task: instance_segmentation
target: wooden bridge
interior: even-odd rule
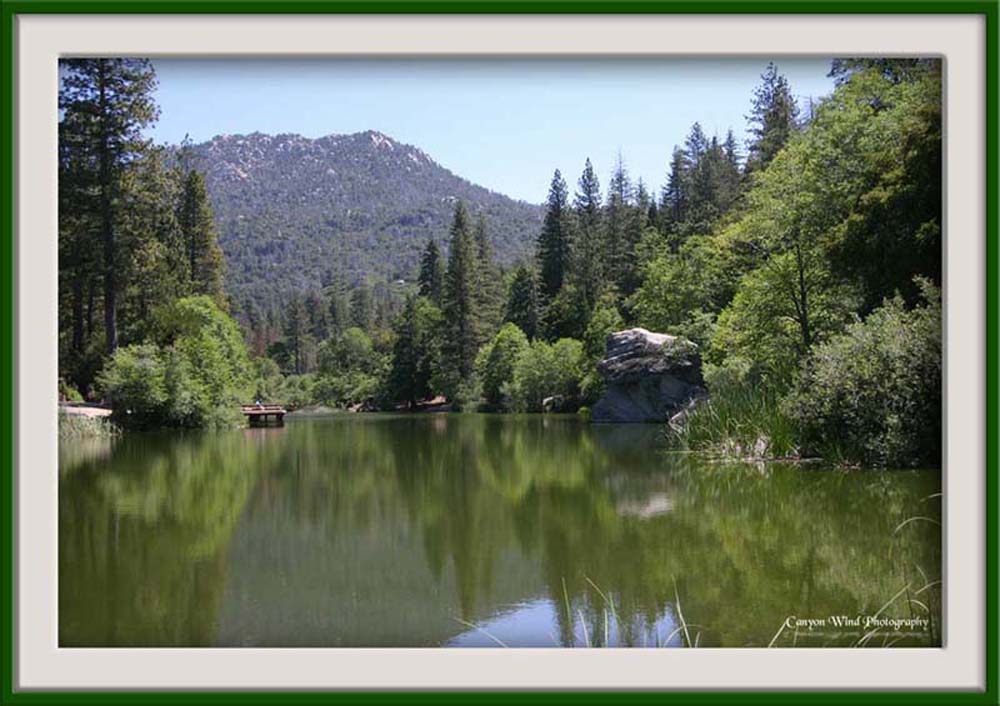
[[[285,408],[279,405],[272,405],[254,404],[252,405],[242,405],[241,410],[242,414],[247,417],[248,421],[251,426],[263,426],[271,424],[282,426],[284,417],[287,412]]]

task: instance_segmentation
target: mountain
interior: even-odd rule
[[[473,184],[447,170],[421,150],[374,131],[312,139],[292,134],[223,135],[191,147],[191,164],[205,173],[227,266],[226,288],[237,303],[254,297],[260,305],[282,300],[293,292],[321,287],[334,280],[350,285],[366,280],[373,283],[412,279],[417,274],[419,255],[429,236],[435,238],[445,251],[454,203],[463,199],[473,214],[484,212],[499,261],[506,266],[530,255],[542,221],[542,207],[513,199]]]

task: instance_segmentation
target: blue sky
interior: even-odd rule
[[[699,120],[706,132],[723,137],[730,126],[741,141],[746,138],[746,113],[767,59],[710,59],[154,59],[159,79],[157,96],[162,116],[150,133],[159,142],[177,143],[188,133],[196,143],[224,133],[295,133],[311,137],[373,129],[422,149],[442,165],[477,184],[526,201],[543,202],[553,170],[560,168],[572,189],[589,155],[604,186],[619,151],[632,175],[659,190],[673,146],[682,142],[692,123]],[[784,58],[775,61],[801,102],[830,93],[829,58]]]

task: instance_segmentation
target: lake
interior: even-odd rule
[[[60,443],[59,532],[59,637],[61,646],[511,646],[940,646],[941,471],[836,471],[810,465],[718,463],[672,450],[658,425],[591,425],[572,415],[342,415],[288,418],[284,427],[218,432],[128,433],[114,440],[73,440]]]

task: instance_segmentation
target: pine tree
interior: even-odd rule
[[[306,340],[309,335],[309,327],[308,314],[303,299],[300,295],[295,295],[290,304],[285,324],[285,343],[294,374],[302,374],[305,370],[305,350],[307,346]]]
[[[218,237],[203,175],[194,169],[185,174],[177,217],[187,257],[188,276],[192,293],[211,296],[224,311],[227,307],[223,286],[223,257],[217,241]]]
[[[316,341],[323,341],[330,337],[329,318],[328,319],[329,309],[321,293],[317,291],[312,291],[307,294],[304,302],[308,317],[310,333]]]
[[[761,84],[755,89],[750,113],[747,117],[752,137],[748,145],[749,149],[746,168],[747,172],[757,171],[766,167],[795,131],[798,114],[798,109],[787,80],[784,76],[778,73],[777,67],[770,62],[761,77]]]
[[[71,149],[79,149],[82,162],[88,164],[89,180],[93,185],[96,229],[99,234],[106,350],[111,354],[118,348],[118,296],[121,285],[118,279],[118,270],[123,259],[117,225],[122,176],[126,167],[149,149],[150,141],[143,136],[144,129],[157,120],[159,110],[152,96],[157,82],[150,60],[126,58],[66,59],[60,64],[64,70],[59,98],[64,135],[70,138]]]
[[[578,184],[578,189],[574,201],[575,226],[573,256],[573,279],[588,310],[596,301],[603,286],[605,249],[603,241],[603,232],[600,188],[598,178],[588,157]]]
[[[478,281],[478,251],[465,203],[459,202],[456,207],[450,232],[449,257],[444,282],[444,316],[447,329],[444,364],[447,368],[445,374],[449,395],[454,396],[462,385],[469,381],[473,375],[475,358],[482,338],[476,310],[476,289]]]
[[[661,230],[669,237],[673,236],[681,223],[686,219],[688,207],[688,163],[684,152],[680,147],[675,147],[672,156],[666,185],[663,190],[659,212]]]
[[[352,325],[366,332],[371,331],[375,322],[375,316],[373,296],[371,287],[367,283],[363,283],[353,289],[350,296],[350,321]]]
[[[435,240],[431,237],[428,241],[421,258],[420,270],[418,278],[419,291],[422,296],[426,297],[436,304],[440,305],[442,295],[444,271],[440,251]]]
[[[432,395],[431,382],[437,364],[439,345],[438,337],[441,324],[441,313],[427,298],[410,295],[395,325],[396,339],[393,347],[392,362],[388,378],[392,399],[406,401],[411,408],[421,399]]]
[[[481,334],[484,340],[491,338],[500,325],[503,313],[503,285],[502,276],[494,258],[494,250],[490,240],[485,216],[480,212],[477,221],[475,234],[477,253],[477,285],[475,306],[481,329]]]
[[[510,284],[506,306],[504,321],[514,323],[530,339],[534,339],[538,332],[539,311],[537,286],[534,273],[529,267],[522,265],[515,270]]]
[[[641,278],[638,249],[643,236],[650,225],[650,210],[655,206],[641,177],[637,183],[635,191],[635,204],[629,211],[629,216],[625,232],[626,240],[623,255],[623,266],[622,277],[619,285],[622,295],[627,296],[631,295],[639,285]]]
[[[570,246],[570,234],[568,220],[568,193],[567,186],[559,170],[556,170],[551,181],[542,230],[537,240],[537,257],[540,276],[540,296],[542,303],[546,304],[554,298],[562,286],[569,268]]]
[[[631,214],[632,186],[620,152],[609,183],[607,206],[605,210],[605,242],[604,265],[606,277],[611,283],[623,288],[626,277],[627,264],[628,236],[627,232]]]
[[[334,336],[338,335],[351,326],[351,307],[350,300],[343,285],[342,278],[330,275],[328,279],[328,283],[322,292],[327,304],[327,319],[329,335]]]

